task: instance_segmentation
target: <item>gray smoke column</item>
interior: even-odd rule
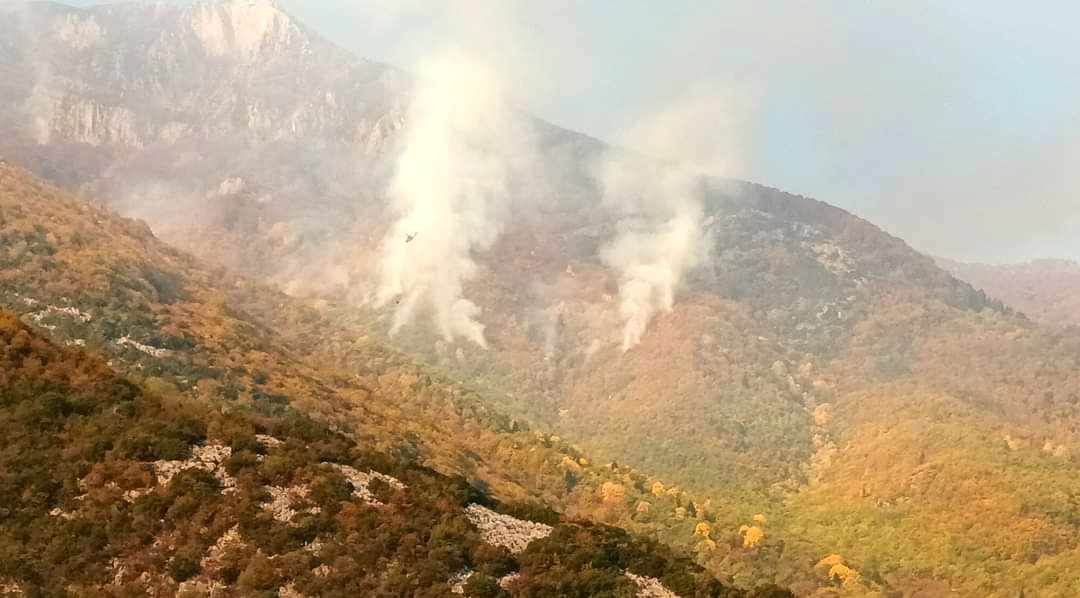
[[[672,311],[685,276],[709,258],[710,250],[704,235],[703,179],[704,175],[727,175],[741,168],[741,140],[733,132],[738,129],[740,103],[721,93],[697,93],[680,99],[624,133],[620,144],[642,153],[610,152],[594,169],[606,204],[618,217],[616,236],[600,249],[600,259],[619,273],[620,314],[623,320],[622,351],[627,351],[640,343],[656,313]]]
[[[429,312],[440,335],[449,342],[461,337],[485,348],[484,325],[479,321],[480,307],[464,296],[464,283],[478,273],[474,255],[489,249],[499,236],[510,197],[512,173],[531,158],[531,133],[528,121],[509,105],[500,78],[493,69],[466,53],[446,53],[420,65],[418,82],[405,125],[405,138],[388,192],[398,219],[383,242],[376,306],[395,304],[391,334],[414,322],[421,312]]]

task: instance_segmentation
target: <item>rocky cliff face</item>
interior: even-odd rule
[[[357,222],[366,222],[365,235],[384,218],[381,194],[397,134],[403,125],[410,79],[391,67],[357,58],[326,41],[281,10],[272,0],[216,0],[189,4],[159,3],[106,5],[83,10],[52,3],[7,4],[0,28],[0,156],[8,155],[49,178],[95,197],[105,197],[125,213],[146,219],[166,239],[232,267],[301,287],[314,279],[340,285],[342,269],[312,268],[337,249],[324,241],[352,232]]]
[[[319,137],[353,141],[366,138],[375,128],[372,124],[392,110],[405,79],[388,67],[355,59],[299,25],[269,0],[231,0],[188,5],[160,4],[119,5],[80,10],[49,4],[28,4],[11,11],[3,26],[6,38],[19,40],[6,50],[13,69],[23,75],[4,89],[7,98],[24,101],[23,108],[38,126],[41,142],[75,141],[137,148],[155,143],[174,144],[187,137],[241,136],[261,140],[284,140]]]
[[[296,22],[269,0],[225,0],[181,5],[165,3],[104,6],[82,10],[47,2],[8,6],[0,26],[1,98],[7,107],[0,118],[6,134],[0,152],[13,154],[52,177],[95,193],[123,198],[136,189],[157,189],[127,204],[146,217],[180,205],[186,217],[169,222],[204,222],[226,217],[229,207],[205,202],[205,196],[231,177],[264,181],[278,211],[289,212],[288,203],[301,197],[333,195],[325,181],[335,179],[352,188],[367,180],[403,122],[401,105],[408,79],[390,67],[354,58]]]

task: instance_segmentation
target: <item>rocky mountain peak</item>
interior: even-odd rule
[[[296,42],[302,42],[302,32],[287,14],[280,9],[274,0],[219,0],[194,3],[187,11],[185,20],[210,56],[234,58],[240,60],[251,60],[265,50],[286,49]]]
[[[397,108],[405,81],[392,68],[360,59],[335,46],[285,12],[275,0],[197,0],[193,2],[116,3],[81,9],[43,1],[2,7],[11,18],[0,19],[0,72],[0,96],[11,109],[0,114],[0,122],[10,134],[9,151],[72,143],[80,156],[71,162],[75,172],[99,171],[103,162],[79,150],[91,148],[122,154],[209,139],[220,141],[202,149],[232,155],[228,143],[311,140],[321,144],[358,144],[366,154],[377,154],[400,121]],[[214,185],[236,173],[213,173]]]

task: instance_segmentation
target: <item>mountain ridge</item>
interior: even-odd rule
[[[998,298],[1035,320],[1056,327],[1080,327],[1080,303],[1076,298],[1080,289],[1080,264],[1072,260],[1039,259],[1023,263],[998,265],[957,262],[938,257],[937,262],[956,276]]]

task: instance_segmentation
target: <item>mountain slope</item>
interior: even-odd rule
[[[635,539],[620,530],[550,518],[554,526],[528,523],[481,506],[487,499],[464,482],[362,449],[347,438],[295,413],[280,418],[248,412],[218,413],[215,403],[153,393],[115,375],[103,362],[75,349],[62,349],[37,336],[8,312],[0,312],[0,430],[8,441],[0,457],[0,497],[5,505],[0,530],[0,580],[5,595],[242,595],[318,596],[375,595],[446,596],[456,584],[471,595],[548,596],[636,595],[642,584],[663,584],[687,596],[741,596],[655,542]]]
[[[689,273],[672,312],[657,315],[637,347],[622,353],[618,274],[599,257],[627,220],[607,203],[589,165],[618,152],[582,136],[541,125],[539,151],[551,180],[542,185],[543,202],[513,212],[463,293],[480,307],[491,350],[446,341],[422,325],[387,339],[389,310],[366,306],[383,236],[392,219],[386,186],[409,99],[407,85],[349,83],[335,98],[351,130],[382,131],[373,137],[343,134],[341,127],[292,126],[292,120],[328,122],[327,82],[382,68],[345,57],[278,12],[264,13],[258,1],[244,18],[274,17],[256,46],[210,44],[197,33],[203,9],[124,6],[83,12],[45,4],[21,14],[37,41],[4,45],[12,59],[3,152],[64,183],[148,219],[156,231],[184,248],[310,299],[304,305],[222,274],[198,274],[214,292],[195,301],[161,302],[175,285],[102,249],[96,256],[125,274],[118,279],[82,260],[59,267],[48,253],[58,240],[75,240],[43,215],[22,213],[13,246],[38,261],[6,278],[26,295],[41,288],[55,307],[107,309],[122,297],[151,297],[156,321],[138,324],[139,303],[116,304],[124,318],[83,339],[115,352],[120,338],[177,351],[182,362],[206,353],[221,361],[177,365],[221,368],[241,381],[240,397],[273,411],[283,397],[312,410],[338,405],[329,417],[437,469],[491,482],[500,496],[538,496],[628,527],[644,528],[691,545],[702,563],[748,587],[767,577],[809,595],[870,595],[881,592],[994,596],[1076,594],[1077,548],[1077,339],[1033,326],[871,224],[823,203],[743,182],[703,181],[704,228],[711,259]],[[49,69],[35,72],[28,48],[63,46],[69,20],[105,31],[91,46],[49,56]],[[274,69],[300,82],[301,98],[275,96]],[[518,433],[502,412],[535,422],[559,435]],[[569,443],[618,466],[577,470],[582,453]],[[153,373],[166,368],[127,343],[122,347]],[[385,346],[391,342],[430,364],[416,369]],[[87,104],[103,118],[73,119],[65,106]],[[220,21],[239,3],[202,4]],[[193,126],[175,138],[164,133],[174,118]],[[179,102],[186,114],[162,118],[159,107]],[[174,258],[147,240],[154,264]],[[149,96],[99,95],[111,88],[145,91]],[[59,100],[34,113],[34,93]],[[132,239],[150,239],[147,231],[129,223]],[[119,55],[128,68],[98,69]],[[216,86],[188,87],[209,72]],[[267,123],[246,116],[268,110],[276,116]],[[176,378],[216,379],[181,369]],[[198,343],[194,356],[182,350],[188,336]],[[39,119],[48,124],[45,137],[34,134]],[[215,326],[203,325],[202,309],[214,316]],[[79,276],[59,284],[70,268]]]
[[[970,264],[938,259],[940,265],[955,276],[983,290],[1035,320],[1052,326],[1063,327],[1080,325],[1080,264],[1065,260],[1038,260],[1023,264],[1001,265]]]
[[[158,242],[142,223],[127,220],[80,201],[8,165],[0,168],[0,301],[60,343],[101,352],[139,384],[204,419],[196,428],[214,431],[219,414],[244,419],[247,433],[293,429],[304,438],[330,424],[335,442],[363,447],[364,454],[381,452],[378,463],[403,463],[412,469],[430,467],[463,480],[455,483],[474,497],[493,496],[517,505],[518,512],[551,515],[542,505],[556,506],[574,520],[610,521],[682,545],[694,538],[694,526],[707,520],[707,512],[691,517],[675,512],[692,497],[683,493],[657,501],[644,486],[645,476],[627,468],[592,465],[586,455],[553,435],[536,433],[484,406],[478,393],[369,340],[350,335],[349,341],[334,340],[329,323],[288,297],[220,272],[204,270],[195,260]],[[305,354],[307,342],[287,349],[273,327],[298,321],[358,364],[346,373],[333,367],[322,353]],[[620,532],[576,523],[565,532],[581,535],[576,558],[592,559],[593,541],[626,543]],[[646,496],[656,503],[649,521],[637,522],[620,519]],[[116,423],[123,429],[183,424],[134,416],[134,421]],[[195,452],[196,462],[215,472],[215,453]],[[188,458],[188,449],[168,440],[169,459]],[[538,584],[561,583],[562,574],[536,572]],[[635,559],[641,548],[629,543],[618,550],[619,558]],[[233,423],[211,445],[231,446]],[[631,571],[664,578],[663,570],[650,565]],[[33,457],[35,449],[12,447],[13,456]],[[670,580],[671,587],[692,588],[695,580]],[[204,441],[207,431],[185,437],[189,443]],[[269,326],[239,307],[263,314]],[[13,572],[10,576],[28,583],[28,574]],[[705,583],[706,596],[721,590]],[[559,554],[560,547],[537,548]],[[549,559],[540,552],[536,566]],[[380,471],[399,472],[382,464]],[[157,442],[143,434],[141,442]]]

